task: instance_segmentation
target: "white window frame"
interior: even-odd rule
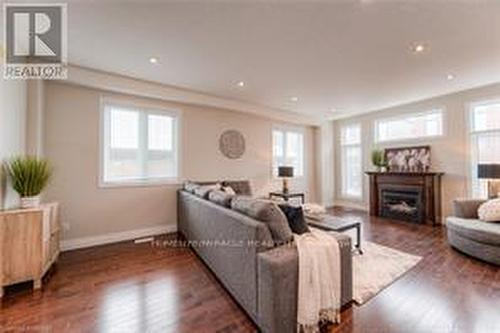
[[[305,142],[306,144],[305,132],[303,128],[290,126],[274,125],[271,131],[271,159],[272,157],[271,165],[271,174],[274,179],[278,179],[277,168],[275,168],[274,145],[274,132],[279,131],[283,133],[284,137],[283,146],[285,154],[286,155],[286,142],[287,133],[296,133],[302,135],[302,175],[297,175],[294,169],[294,179],[301,179],[305,177],[307,173],[306,166],[306,151]],[[285,155],[285,161],[286,157]]]
[[[500,129],[476,130],[475,127],[475,119],[474,114],[475,108],[492,104],[500,104],[500,98],[496,98],[494,99],[484,100],[470,103],[468,109],[467,117],[469,126],[468,127],[469,131],[468,136],[468,146],[469,154],[470,158],[468,159],[469,179],[468,183],[469,193],[471,197],[475,197],[479,194],[475,190],[480,186],[478,186],[480,181],[477,177],[477,167],[479,162],[477,160],[477,153],[476,151],[477,147],[476,142],[478,135],[483,135],[500,134]],[[486,187],[483,193],[480,194],[483,198],[487,198]]]
[[[430,140],[442,137],[446,135],[446,115],[445,108],[441,107],[437,107],[430,110],[425,111],[421,112],[411,112],[396,116],[392,117],[388,117],[382,118],[375,120],[374,125],[374,142],[378,144],[382,144],[394,142],[418,141],[425,140]],[[424,116],[430,115],[438,112],[441,116],[441,134],[435,135],[428,135],[395,139],[380,140],[379,126],[381,122],[402,120],[413,117]]]
[[[345,199],[363,200],[364,196],[364,188],[363,167],[364,163],[363,154],[363,128],[361,123],[350,123],[341,126],[339,133],[340,153],[341,167],[340,165],[341,181],[341,197]],[[358,148],[360,155],[360,174],[361,180],[360,187],[360,191],[359,195],[355,195],[347,192],[346,188],[347,188],[346,174],[345,170],[348,169],[347,165],[346,154],[346,150],[349,148]],[[344,128],[348,128],[349,127],[358,127],[360,132],[359,142],[355,143],[344,143],[342,133]]]
[[[101,97],[100,101],[99,134],[99,147],[98,184],[99,188],[130,187],[157,186],[163,185],[180,184],[182,177],[181,148],[181,135],[182,113],[180,109],[167,108],[153,104],[143,103],[139,103],[125,99],[106,97]],[[111,181],[104,179],[105,171],[106,156],[108,144],[106,133],[106,105],[118,106],[127,109],[136,109],[149,115],[159,115],[172,117],[175,121],[174,130],[173,152],[175,156],[177,176],[173,177],[150,177]]]

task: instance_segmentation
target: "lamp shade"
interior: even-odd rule
[[[281,166],[279,167],[278,168],[278,176],[281,177],[293,177],[293,167],[289,166]]]
[[[479,164],[478,167],[478,178],[483,179],[500,179],[500,164]]]

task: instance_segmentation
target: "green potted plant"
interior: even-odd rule
[[[371,154],[372,164],[375,166],[377,171],[385,171],[387,167],[387,162],[385,158],[385,151],[382,149],[374,149]]]
[[[21,196],[21,208],[31,208],[38,207],[40,203],[40,194],[47,185],[51,175],[52,171],[47,160],[31,156],[20,156],[14,158],[6,163],[6,168],[14,190]]]

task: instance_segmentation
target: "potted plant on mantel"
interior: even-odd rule
[[[21,196],[21,208],[37,208],[40,204],[40,194],[47,185],[51,175],[52,171],[47,160],[31,156],[19,156],[6,163],[7,171],[12,183],[13,188]]]
[[[387,168],[388,164],[385,157],[385,151],[382,149],[374,149],[371,155],[372,163],[376,168],[377,172],[383,172],[387,171]]]

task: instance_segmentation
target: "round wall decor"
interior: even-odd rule
[[[244,154],[245,150],[245,139],[243,135],[239,131],[235,130],[227,130],[222,133],[219,139],[219,149],[223,155],[230,159],[235,159],[240,158]]]

